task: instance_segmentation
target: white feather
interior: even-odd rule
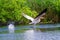
[[[28,19],[32,21],[35,19],[23,13],[22,14],[23,16]]]

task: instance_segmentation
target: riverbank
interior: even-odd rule
[[[48,24],[59,24],[59,23],[47,22],[41,22],[36,25]],[[28,24],[23,23],[19,23],[18,22],[14,23],[15,26],[20,25],[31,25],[27,23]],[[0,27],[3,26],[7,26],[9,24],[7,23],[0,23]]]

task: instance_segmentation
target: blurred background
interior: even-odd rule
[[[2,25],[6,25],[10,22],[12,21],[17,25],[24,25],[29,23],[30,21],[25,18],[21,15],[22,13],[23,12],[28,15],[34,18],[34,17],[40,13],[43,9],[47,8],[48,11],[47,12],[45,16],[44,17],[46,18],[41,21],[42,22],[38,24],[44,23],[42,24],[44,24],[48,23],[47,24],[51,23],[55,24],[53,23],[60,23],[60,0],[0,0],[0,27]],[[26,20],[27,20],[27,21],[26,22]]]

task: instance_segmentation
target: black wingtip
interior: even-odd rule
[[[47,11],[47,8],[46,8],[40,13],[38,13],[40,14],[35,17],[36,18],[41,15]]]
[[[46,8],[40,13],[38,14],[40,15],[46,12],[47,10],[47,8]]]
[[[40,13],[45,13],[47,10],[47,8],[46,8]]]

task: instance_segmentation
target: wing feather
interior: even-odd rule
[[[23,16],[28,19],[32,21],[35,19],[23,13],[22,14]]]
[[[46,14],[47,8],[45,9],[34,18],[41,17]]]

